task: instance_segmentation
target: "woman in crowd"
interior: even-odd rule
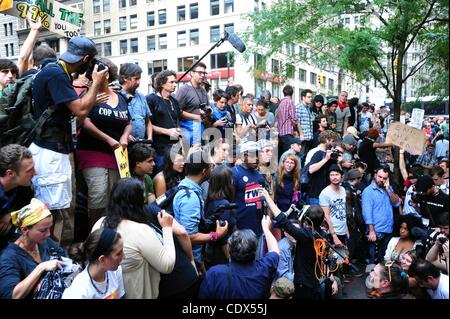
[[[287,211],[294,199],[294,195],[299,191],[300,182],[299,181],[299,165],[298,160],[296,156],[292,154],[285,156],[282,164],[279,168],[275,178],[276,185],[275,190],[275,201],[278,207],[283,211]]]
[[[80,259],[86,260],[88,264],[84,270],[76,276],[70,287],[65,290],[62,297],[64,299],[113,299],[124,298],[125,292],[123,282],[122,269],[120,264],[124,257],[123,248],[124,244],[119,233],[112,229],[108,228],[101,228],[92,232],[88,237],[78,252],[80,253]]]
[[[141,182],[135,179],[121,179],[113,188],[110,197],[107,216],[100,219],[94,226],[93,230],[103,227],[115,229],[122,237],[124,244],[124,258],[122,262],[124,285],[127,298],[146,299],[158,298],[161,272],[167,274],[172,272],[175,262],[175,251],[172,230],[173,217],[163,211],[159,212],[157,217],[162,229],[162,236],[157,230],[157,226],[153,225],[144,203],[144,190]]]
[[[275,123],[275,117],[273,113],[268,111],[268,106],[263,100],[259,99],[256,103],[255,108],[255,115],[258,124],[262,124],[263,122],[267,123],[270,127],[274,127]]]
[[[0,258],[0,298],[15,299],[32,298],[35,290],[42,276],[45,272],[52,271],[62,267],[60,261],[55,259],[51,260],[50,256],[55,253],[61,256],[67,255],[62,248],[50,238],[50,231],[53,224],[53,218],[51,213],[45,205],[40,201],[33,198],[30,204],[11,214],[13,224],[20,230],[21,234],[18,239],[10,243],[3,251]]]
[[[398,221],[397,225],[394,229],[394,236],[389,242],[386,251],[384,259],[387,261],[393,261],[399,264],[403,256],[414,249],[417,243],[416,240],[417,238],[413,235],[411,231],[413,227],[423,227],[420,218],[416,217],[412,215],[401,215]]]
[[[180,153],[175,153],[169,152],[165,157],[163,170],[156,175],[153,180],[155,188],[155,194],[157,198],[162,195],[168,190],[178,185],[180,181],[184,178],[184,156]]]
[[[206,269],[218,264],[227,264],[229,257],[229,253],[227,244],[227,240],[234,230],[236,223],[233,209],[220,209],[219,206],[229,206],[234,200],[234,189],[231,169],[224,165],[219,165],[211,173],[209,180],[210,186],[209,185],[205,206],[205,218],[213,220],[228,221],[228,234],[220,240],[211,244],[207,244],[205,248],[205,258],[204,258]]]
[[[99,90],[99,94],[105,97],[106,102],[100,103],[93,107],[88,116],[83,122],[81,131],[78,139],[76,155],[79,167],[82,172],[88,188],[88,207],[89,223],[90,227],[104,214],[107,206],[108,195],[113,185],[120,177],[114,153],[114,150],[119,147],[127,147],[128,143],[128,137],[131,131],[130,116],[128,110],[128,104],[125,98],[120,94],[113,91],[109,84],[117,79],[117,66],[107,59],[99,58],[98,60],[108,67],[108,75],[106,79]]]

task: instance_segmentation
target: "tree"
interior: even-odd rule
[[[262,47],[267,56],[279,51],[287,44],[294,43],[308,46],[312,54],[308,57],[296,55],[295,60],[314,64],[324,68],[329,64],[350,74],[358,80],[374,79],[385,89],[387,94],[393,101],[394,119],[399,122],[402,102],[402,88],[407,79],[427,68],[438,73],[439,82],[434,82],[433,91],[448,95],[448,77],[449,45],[448,41],[449,5],[448,0],[280,0],[268,9],[253,13],[248,17],[255,27],[245,33],[246,40],[255,43],[256,52]],[[404,63],[409,60],[407,54],[415,46],[421,46],[422,54],[406,69]],[[347,27],[347,19],[359,19],[357,27],[351,29]],[[395,160],[398,164],[398,152]]]
[[[263,46],[265,55],[270,55],[281,50],[285,46],[294,43],[308,46],[312,54],[310,56],[300,55],[290,56],[291,60],[313,63],[325,69],[328,64],[343,69],[360,81],[373,77],[386,91],[388,96],[394,100],[395,120],[399,120],[400,112],[402,87],[406,80],[424,68],[437,70],[442,79],[447,79],[436,90],[448,95],[448,78],[447,74],[449,57],[448,28],[448,1],[444,0],[355,0],[281,0],[269,9],[262,10],[249,16],[255,28],[246,32],[245,37],[256,44],[254,51]],[[414,45],[421,46],[421,56],[405,70],[406,55]],[[359,26],[353,29],[347,28],[345,24],[345,18],[354,18],[356,15],[359,20]]]

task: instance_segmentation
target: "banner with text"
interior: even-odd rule
[[[120,178],[126,178],[131,177],[130,170],[129,171],[128,153],[127,148],[124,148],[120,146],[114,150],[114,152],[120,175]]]
[[[386,139],[386,143],[391,143],[405,150],[413,155],[421,155],[425,148],[427,137],[423,131],[408,125],[403,124],[399,122],[390,123]]]
[[[53,0],[13,0],[13,8],[2,12],[4,13],[26,19],[27,15],[34,23],[40,16],[42,26],[48,29],[52,32],[56,33],[68,38],[80,35],[81,26],[84,14],[80,10],[67,5],[64,5],[57,1]]]

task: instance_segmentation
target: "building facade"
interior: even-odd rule
[[[7,58],[16,61],[19,53],[19,44],[17,34],[17,19],[16,17],[4,14],[0,14],[0,58]]]

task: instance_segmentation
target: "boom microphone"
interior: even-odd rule
[[[235,33],[231,32],[225,31],[225,39],[229,41],[232,46],[239,52],[241,53],[245,51],[246,50],[246,46],[245,45],[242,41]]]

